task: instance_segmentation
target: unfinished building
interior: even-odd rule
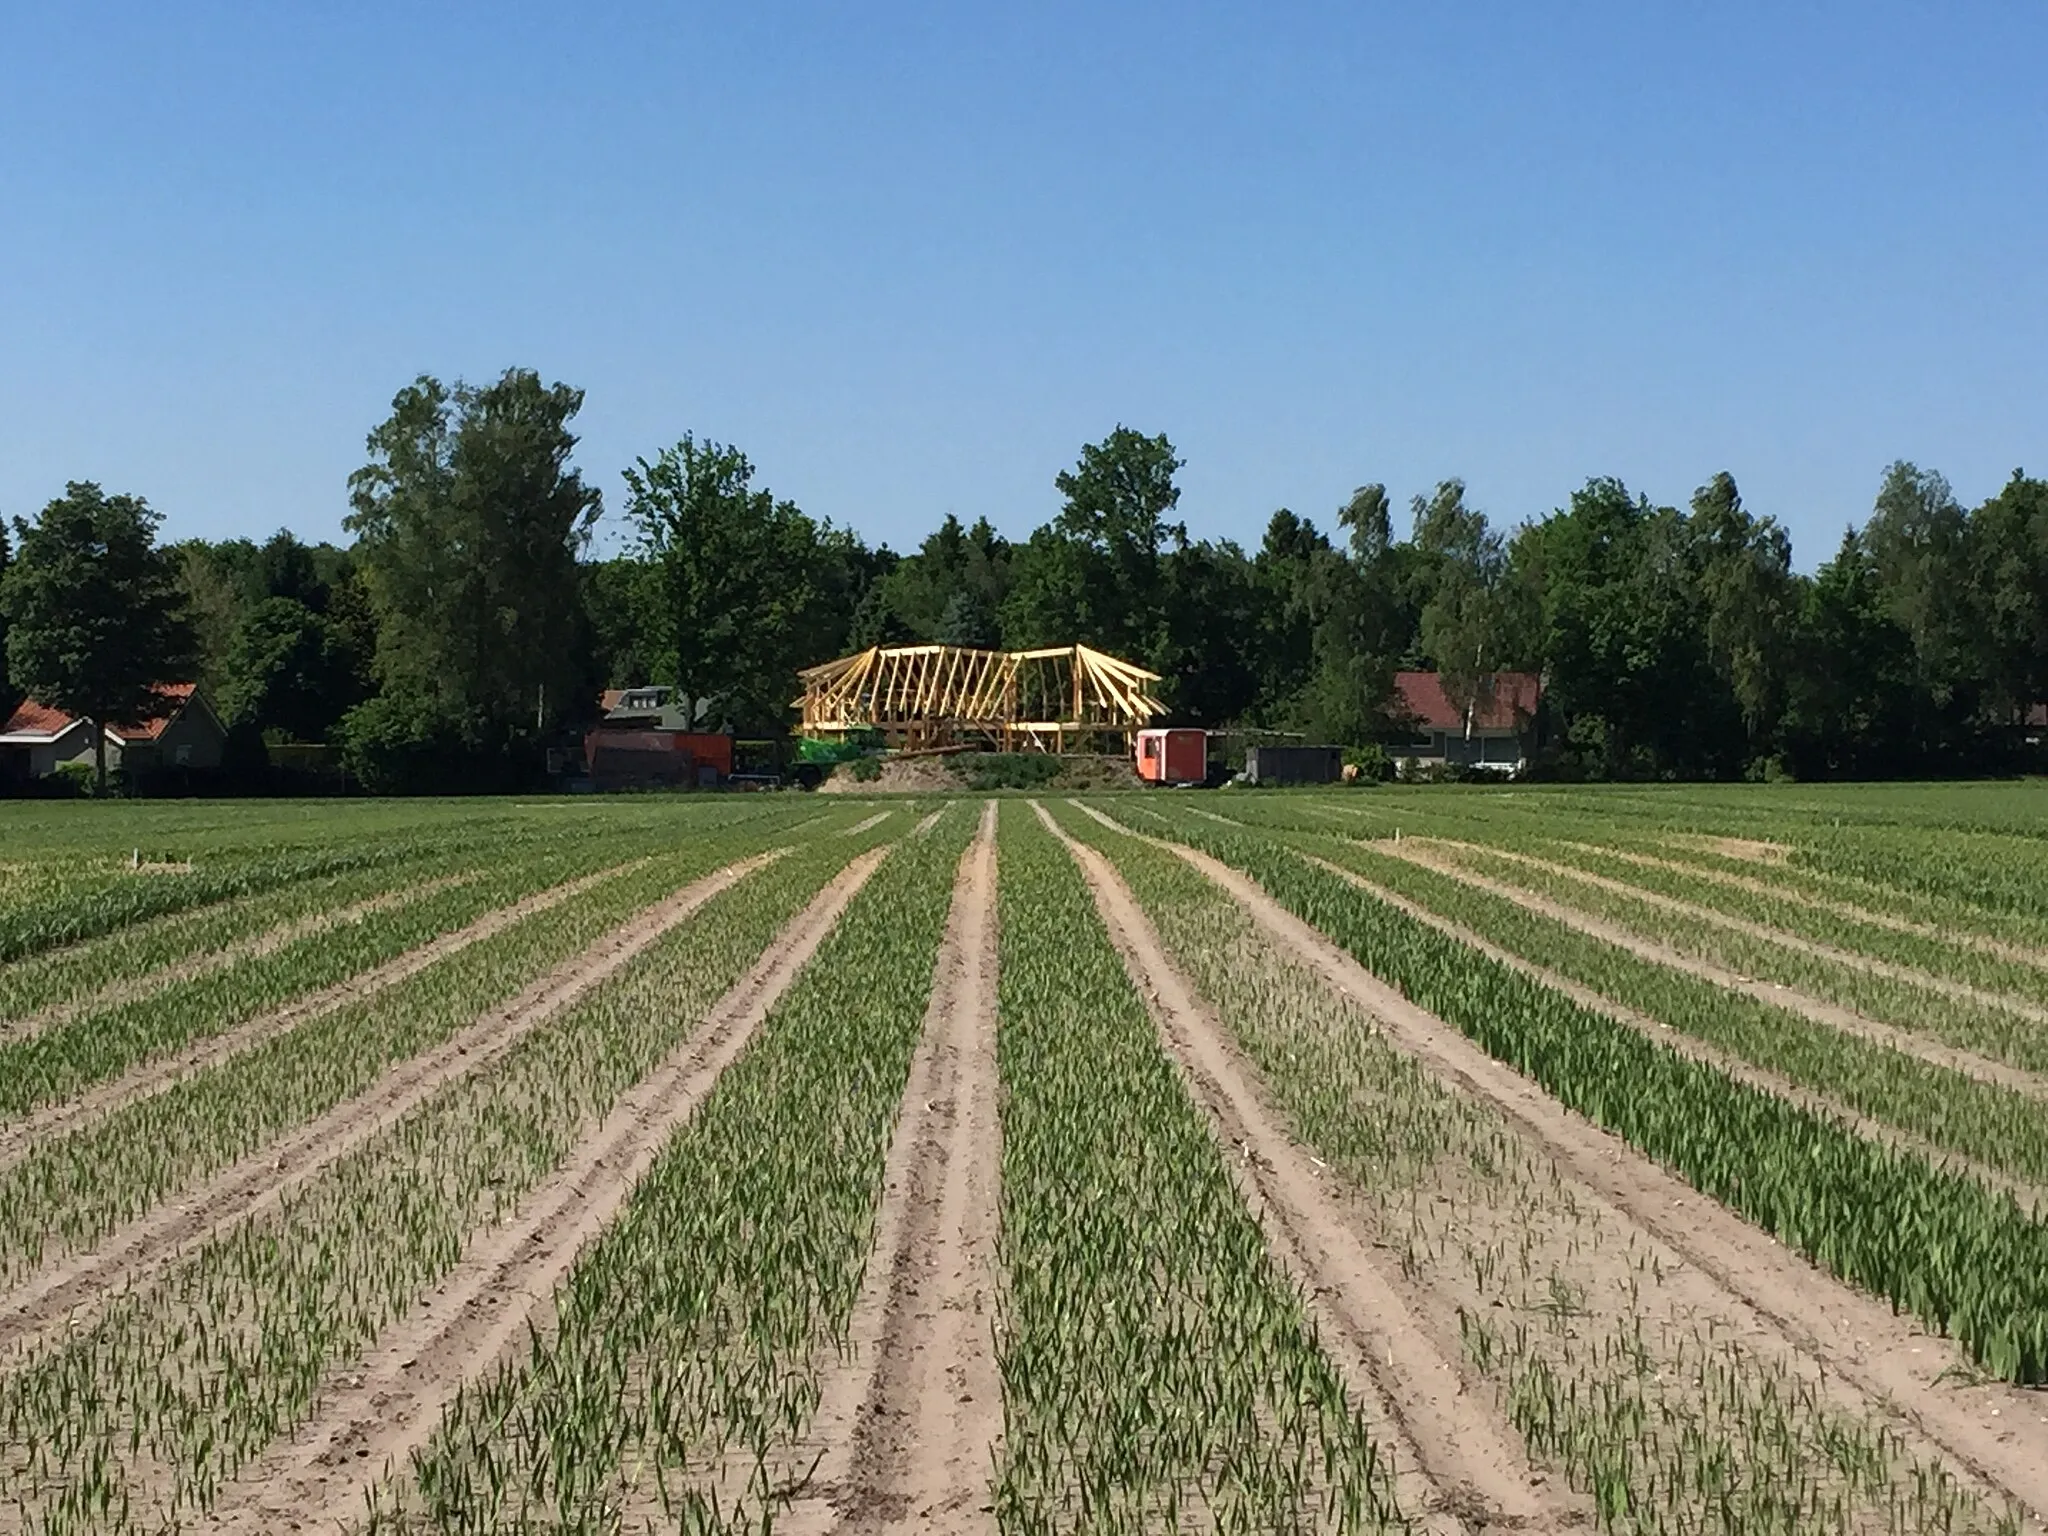
[[[802,711],[802,736],[817,742],[869,741],[901,751],[972,747],[1004,751],[1129,751],[1133,733],[1165,712],[1150,690],[1159,675],[1085,646],[1003,652],[937,644],[877,647],[803,670],[804,695],[794,703]]]

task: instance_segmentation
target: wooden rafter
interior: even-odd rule
[[[1067,737],[1125,737],[1164,712],[1150,690],[1159,675],[1084,646],[1002,652],[951,646],[874,647],[803,671],[804,696],[797,700],[805,735],[828,738],[855,732],[879,732],[892,746],[983,743],[1063,747]]]

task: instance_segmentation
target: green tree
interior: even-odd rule
[[[295,597],[266,597],[243,616],[237,627],[225,662],[226,679],[219,696],[223,721],[231,728],[278,729],[296,741],[322,741],[344,713],[361,701],[357,662],[344,631]]]
[[[662,680],[674,685],[693,718],[751,729],[782,730],[800,666],[827,659],[845,642],[849,615],[862,601],[864,550],[850,534],[813,520],[792,503],[753,486],[754,467],[739,449],[685,435],[676,445],[626,471],[629,516],[638,534],[638,552],[651,568],[653,646],[662,659]]]
[[[1510,550],[1515,579],[1534,595],[1538,640],[1550,702],[1566,722],[1567,737],[1593,770],[1624,776],[1701,772],[1725,727],[1710,708],[1701,607],[1689,550],[1690,533],[1684,514],[1631,495],[1619,480],[1598,477],[1574,494],[1568,507],[1521,531]]]
[[[1970,534],[1970,585],[1980,595],[1980,651],[1986,686],[2001,725],[2022,717],[2029,708],[2048,700],[2048,482],[2015,470],[2007,485],[1972,514]]]
[[[1052,526],[1055,533],[1073,543],[1080,601],[1075,634],[1069,636],[1139,661],[1150,657],[1160,629],[1161,559],[1169,539],[1185,542],[1186,530],[1168,520],[1181,496],[1174,477],[1183,464],[1165,434],[1150,438],[1120,424],[1102,443],[1085,445],[1074,469],[1061,472],[1054,481],[1064,503]]]
[[[1742,719],[1753,759],[1770,749],[1782,713],[1798,619],[1799,591],[1791,570],[1790,538],[1772,517],[1756,518],[1744,508],[1734,477],[1723,471],[1694,493],[1690,529],[1695,546],[1709,660],[1723,688],[1733,697]]]
[[[407,705],[377,722],[382,741],[403,722],[433,720],[469,749],[505,749],[566,708],[587,668],[577,649],[582,634],[577,557],[601,508],[601,498],[569,463],[576,441],[568,426],[582,405],[582,392],[562,384],[544,385],[534,371],[512,369],[488,386],[446,385],[425,375],[396,395],[390,417],[369,435],[370,462],[350,478],[355,563],[377,621],[375,672],[387,695],[403,695]]]
[[[1468,736],[1476,711],[1489,698],[1492,677],[1511,661],[1510,611],[1504,595],[1507,561],[1503,539],[1489,524],[1484,514],[1466,506],[1464,482],[1455,478],[1440,482],[1432,496],[1413,498],[1414,544],[1430,571],[1419,636],[1423,649],[1434,663],[1445,695],[1465,720]]]
[[[1901,460],[1887,468],[1862,540],[1871,557],[1889,615],[1912,640],[1920,686],[1944,707],[1961,693],[1965,710],[1971,706],[1981,616],[1970,578],[1968,518],[1943,476]]]
[[[139,496],[108,496],[93,482],[73,482],[31,524],[15,520],[20,549],[0,585],[0,612],[6,615],[8,672],[14,686],[43,703],[88,721],[93,731],[96,792],[106,793],[106,727],[149,718],[162,707],[161,685],[180,680],[192,662],[193,640],[182,613],[175,563],[154,541],[160,519]]]

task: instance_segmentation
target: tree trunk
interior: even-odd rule
[[[101,722],[96,717],[90,721],[93,733],[96,787],[95,793],[97,798],[105,798],[107,793],[107,776],[105,731]]]

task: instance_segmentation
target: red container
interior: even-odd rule
[[[1136,766],[1140,778],[1148,783],[1175,785],[1201,784],[1207,777],[1207,731],[1191,728],[1142,729],[1136,736]]]

